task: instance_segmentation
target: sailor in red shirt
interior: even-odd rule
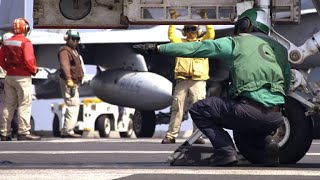
[[[39,140],[42,138],[30,134],[30,130],[31,128],[30,123],[32,99],[32,82],[31,75],[36,75],[37,71],[36,62],[33,46],[30,40],[25,37],[30,33],[30,26],[26,19],[22,18],[14,19],[13,25],[13,29],[14,36],[8,39],[3,41],[0,51],[0,66],[7,72],[4,84],[4,101],[3,116],[0,122],[0,133],[1,141],[11,141],[11,123],[15,110],[17,110],[18,116],[18,140]]]

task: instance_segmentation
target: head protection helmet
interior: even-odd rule
[[[80,39],[80,35],[78,31],[74,30],[68,30],[64,36],[64,40],[67,41],[70,39],[76,40],[79,41]]]
[[[25,18],[18,18],[14,20],[13,25],[13,33],[16,34],[24,34],[25,36],[29,35],[30,31],[30,26],[28,22]]]
[[[186,36],[186,33],[189,32],[197,33],[197,36],[201,36],[202,32],[201,27],[200,29],[199,25],[185,25],[182,31],[182,35],[185,36]]]
[[[262,32],[266,34],[269,34],[270,29],[271,25],[270,24],[270,20],[267,13],[261,9],[253,8],[251,9],[249,9],[242,13],[238,18],[238,20],[235,25],[234,33],[236,34],[243,33],[254,32],[258,31]]]

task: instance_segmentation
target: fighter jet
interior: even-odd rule
[[[172,93],[173,71],[175,62],[174,58],[161,55],[152,55],[142,56],[133,52],[131,48],[134,43],[149,42],[165,43],[169,42],[167,35],[168,25],[136,25],[136,24],[123,27],[111,25],[105,25],[110,28],[127,28],[125,29],[104,29],[80,30],[81,42],[79,50],[84,60],[85,64],[96,65],[98,68],[103,67],[104,71],[97,70],[97,73],[89,83],[94,95],[107,102],[121,106],[131,107],[144,111],[141,115],[145,119],[154,117],[153,111],[170,106],[172,98]],[[53,15],[43,15],[48,11],[43,11],[42,7],[49,4],[38,4],[45,1],[35,1],[33,3],[16,0],[2,0],[0,6],[0,29],[5,30],[9,28],[12,20],[17,17],[26,17],[30,20],[32,26],[34,22],[39,29],[39,17],[47,17],[62,16],[66,19],[68,18],[75,22],[79,19],[89,13],[88,6],[77,6],[83,3],[93,3],[89,0],[85,1],[80,1],[69,9],[81,10],[79,14],[67,11],[64,7],[60,7],[60,12],[50,11]],[[61,29],[61,27],[68,28],[75,28],[79,26],[68,25],[69,20],[55,22],[59,29],[55,29],[53,24],[50,29],[33,30],[30,36],[31,40],[35,46],[35,52],[38,66],[50,68],[59,68],[57,57],[57,53],[60,46],[65,43],[62,38],[67,29]],[[273,28],[296,45],[301,45],[318,30],[320,19],[313,7],[313,3],[307,0],[301,0],[301,20],[291,25],[281,25],[275,24]],[[207,82],[210,87],[210,82],[224,80],[228,75],[227,71],[216,64],[210,63],[210,73],[211,79]],[[214,25],[216,32],[216,38],[232,35],[233,31],[233,27],[232,23],[227,23],[223,25]],[[118,6],[120,1],[114,1],[114,5],[106,3],[101,5],[99,0],[95,6],[90,5],[91,11],[103,7],[109,8],[110,13],[117,12]],[[301,67],[317,63],[320,55],[316,55],[307,59]],[[83,24],[82,28],[86,27],[93,28],[90,24],[95,22],[95,18],[90,21],[78,20]],[[211,3],[216,4],[220,2],[225,4],[234,2],[235,0],[218,0]],[[54,96],[42,95],[38,92],[38,98],[52,98]],[[218,16],[223,20],[217,24],[222,24],[226,21],[223,14]],[[69,1],[57,1],[60,6]],[[147,18],[150,16],[150,12],[143,15]],[[49,24],[41,28],[50,28]],[[95,14],[97,19],[101,16],[99,14]],[[147,0],[145,4],[151,3]],[[176,26],[182,30],[181,26]],[[82,17],[74,17],[78,15]]]

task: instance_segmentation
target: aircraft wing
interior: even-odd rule
[[[149,28],[130,29],[122,30],[113,30],[109,29],[105,30],[79,30],[81,38],[81,44],[89,44],[112,43],[124,43],[147,42],[167,42],[168,40],[166,32],[168,26],[156,26]],[[36,45],[47,44],[65,44],[63,37],[68,29],[54,30],[48,29],[46,30],[33,30],[28,38]]]

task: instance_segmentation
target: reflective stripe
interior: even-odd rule
[[[4,40],[4,45],[10,46],[14,46],[21,47],[22,43],[22,41],[14,40],[6,40],[5,42]]]

